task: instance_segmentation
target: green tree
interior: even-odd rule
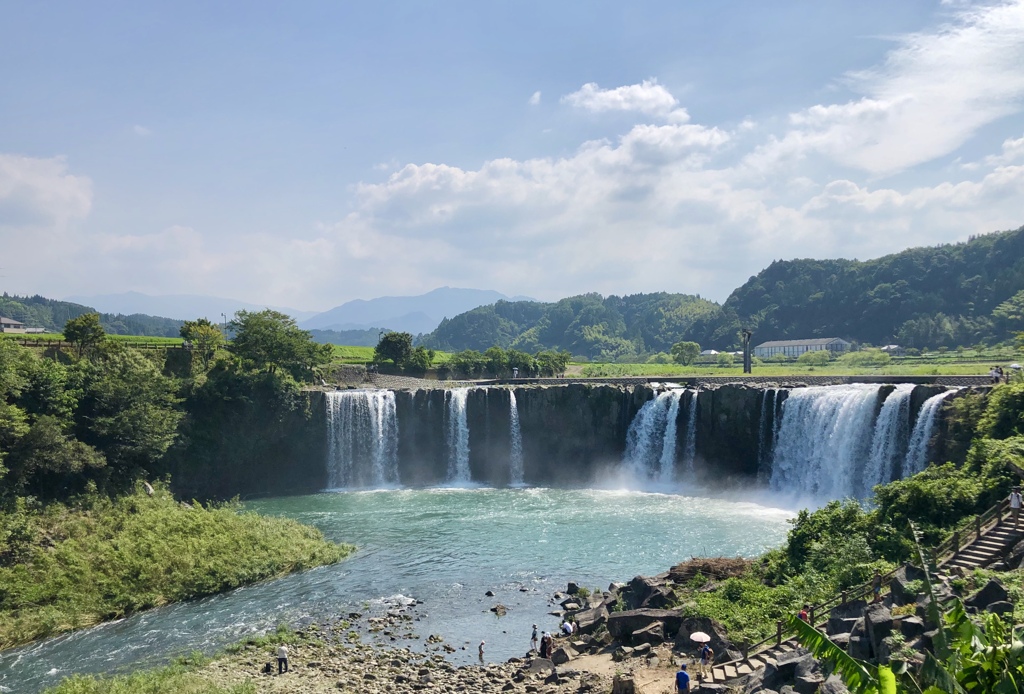
[[[546,350],[538,353],[536,357],[537,365],[541,375],[550,376],[558,376],[564,372],[572,355],[567,351],[560,351]]]
[[[104,340],[105,333],[100,323],[100,317],[98,313],[88,313],[66,321],[63,331],[64,338],[75,345],[78,354],[80,358],[87,352],[99,344]]]
[[[185,321],[180,330],[180,336],[190,344],[194,353],[198,354],[203,363],[204,369],[208,369],[210,361],[216,351],[224,342],[224,335],[220,328],[205,318],[199,318],[193,321]]]
[[[810,366],[825,366],[829,364],[831,357],[830,351],[825,350],[820,350],[816,351],[809,351],[804,353],[797,359],[798,363],[804,364]]]
[[[684,365],[690,365],[700,355],[701,349],[700,345],[696,342],[688,341],[675,342],[671,347],[671,354],[675,362]]]
[[[163,375],[155,365],[135,350],[111,343],[96,359],[83,363],[83,395],[76,413],[75,435],[78,440],[93,447],[107,458],[111,484],[122,489],[143,471],[158,470],[158,462],[173,442],[182,413],[178,408],[175,383]]]
[[[435,355],[435,351],[426,348],[422,346],[416,346],[412,351],[409,358],[406,363],[406,368],[421,374],[426,372],[432,365]]]
[[[229,325],[235,336],[231,346],[232,351],[249,367],[273,373],[279,368],[287,372],[296,380],[307,382],[312,379],[314,369],[329,362],[333,353],[332,345],[322,345],[313,341],[309,332],[299,329],[291,316],[268,309],[259,312],[239,311]]]
[[[389,359],[397,366],[402,367],[407,363],[413,351],[411,334],[407,332],[388,332],[381,337],[375,349],[374,361],[381,362]]]
[[[719,367],[726,368],[732,366],[735,360],[734,355],[728,352],[723,352],[718,354],[716,358],[716,362]]]
[[[508,371],[509,362],[507,353],[500,347],[496,346],[492,346],[485,351],[483,355],[486,362],[486,370],[496,378],[500,377]]]

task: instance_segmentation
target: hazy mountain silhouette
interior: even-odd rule
[[[91,296],[78,295],[66,298],[66,300],[91,306],[101,312],[127,314],[145,314],[183,320],[193,320],[201,316],[217,323],[223,322],[222,313],[230,320],[237,310],[257,311],[271,308],[293,317],[297,322],[316,315],[316,311],[303,311],[291,308],[261,305],[228,298],[200,295],[165,295],[153,296],[137,292],[126,292],[114,294]]]
[[[369,300],[353,300],[300,322],[300,327],[306,329],[335,330],[352,330],[374,328],[385,328],[417,334],[432,332],[444,318],[454,316],[480,306],[494,303],[500,300],[517,301],[533,301],[528,297],[509,297],[496,291],[442,287],[424,294],[415,296],[382,297]]]

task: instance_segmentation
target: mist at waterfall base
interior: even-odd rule
[[[109,672],[165,662],[169,656],[198,649],[209,653],[252,633],[263,632],[282,622],[293,624],[347,616],[348,612],[383,613],[387,600],[404,596],[424,602],[411,613],[421,619],[411,623],[420,640],[380,643],[423,649],[427,635],[438,634],[459,650],[449,656],[456,663],[476,662],[475,644],[487,640],[486,659],[495,662],[526,653],[533,622],[550,631],[558,626],[549,599],[572,579],[593,590],[638,574],[656,574],[694,555],[754,556],[783,542],[793,511],[726,499],[621,491],[546,489],[437,489],[329,493],[247,502],[246,507],[266,514],[287,516],[318,527],[329,539],[355,543],[360,549],[347,561],[200,600],[177,604],[0,654],[0,686],[16,692],[36,692],[75,672]],[[501,619],[488,610],[499,602],[509,609]],[[364,632],[364,642],[375,636]]]
[[[330,539],[358,544],[359,552],[347,561],[205,599],[178,604],[0,654],[0,691],[35,692],[74,672],[109,672],[165,662],[168,657],[198,649],[209,653],[249,634],[263,632],[281,623],[321,622],[356,611],[386,611],[389,600],[420,599],[413,628],[422,639],[384,643],[423,649],[426,636],[437,633],[455,648],[487,640],[486,659],[497,662],[526,652],[532,623],[554,629],[550,596],[571,580],[593,589],[640,574],[654,574],[692,556],[754,556],[783,542],[796,508],[864,493],[873,483],[923,470],[941,404],[953,391],[936,393],[911,413],[909,388],[858,385],[765,390],[761,401],[756,458],[765,471],[762,485],[749,484],[730,493],[699,488],[693,475],[701,460],[695,425],[700,405],[697,390],[665,388],[642,406],[629,425],[623,458],[601,479],[580,481],[598,488],[566,489],[530,488],[523,478],[523,444],[514,392],[510,397],[509,446],[501,461],[510,471],[508,488],[484,488],[471,479],[466,390],[454,389],[444,397],[440,431],[448,454],[447,480],[433,489],[402,489],[394,441],[400,425],[391,391],[349,391],[328,397],[328,483],[341,491],[248,503],[256,511],[292,517],[320,528]],[[475,647],[450,654],[453,662],[475,662]],[[501,619],[488,610],[499,602],[509,609]]]

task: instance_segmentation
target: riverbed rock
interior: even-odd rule
[[[622,674],[618,673],[614,676],[611,694],[638,694],[634,677],[630,674]]]
[[[631,636],[631,642],[634,646],[642,643],[646,643],[652,645],[659,645],[664,642],[664,627],[662,621],[654,622],[643,628],[633,632]]]
[[[646,609],[639,609],[612,613],[608,617],[607,623],[609,633],[615,638],[620,640],[645,627],[655,622],[662,622],[665,635],[669,636],[677,634],[683,621],[680,613],[672,610]]]
[[[869,606],[865,612],[865,624],[868,636],[870,640],[873,653],[879,653],[880,645],[882,640],[891,634],[893,626],[893,621],[892,616],[888,608],[883,603],[877,603]]]
[[[890,594],[895,605],[902,605],[915,602],[917,598],[918,592],[909,587],[910,584],[924,579],[926,574],[920,569],[911,565],[905,565],[898,568],[890,582]]]
[[[579,654],[571,646],[566,645],[556,649],[551,656],[551,660],[554,665],[562,665],[574,659]]]
[[[801,648],[790,652],[781,654],[775,659],[770,659],[765,666],[765,670],[762,685],[765,688],[778,690],[784,685],[793,681],[796,675],[798,665],[807,661],[813,662],[813,658],[807,650]]]
[[[589,634],[608,621],[609,613],[605,607],[601,606],[593,609],[585,610],[578,612],[574,615],[577,626],[577,633],[582,634]]]

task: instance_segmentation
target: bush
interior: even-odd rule
[[[797,359],[798,363],[810,366],[824,366],[828,365],[831,359],[831,355],[829,351],[825,350],[821,350],[817,351],[808,351],[803,354]]]

